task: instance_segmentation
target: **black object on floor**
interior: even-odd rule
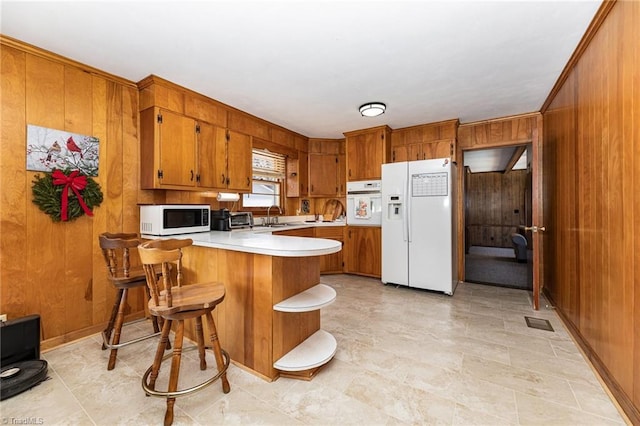
[[[528,327],[538,329],[555,332],[549,321],[544,319],[536,318],[526,316],[524,317]]]
[[[47,378],[48,366],[46,360],[40,360],[40,315],[30,315],[4,322],[0,326],[0,339],[2,343],[0,347],[0,400],[4,400],[31,388]]]
[[[0,400],[4,400],[29,389],[35,386],[47,378],[48,366],[46,360],[33,360],[15,363],[2,368],[0,371]]]

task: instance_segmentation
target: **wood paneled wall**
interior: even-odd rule
[[[545,104],[544,114],[545,178],[545,219],[548,230],[545,240],[545,291],[634,424],[640,424],[640,240],[638,236],[640,209],[640,94],[638,41],[640,37],[640,2],[604,2],[586,36]]]
[[[3,38],[0,63],[2,71],[1,88],[0,191],[3,197],[0,205],[1,299],[0,308],[10,319],[30,314],[41,314],[43,348],[70,340],[87,330],[97,330],[107,319],[116,293],[105,278],[105,267],[98,244],[98,235],[107,230],[114,232],[137,232],[139,225],[136,203],[152,201],[154,194],[138,191],[138,97],[135,85],[61,58]],[[100,184],[104,197],[103,203],[95,209],[93,217],[83,216],[74,221],[55,223],[32,202],[32,182],[37,172],[26,171],[26,124],[35,125],[95,136],[100,140],[99,175],[94,179]],[[133,292],[129,299],[131,313],[141,312],[143,308],[142,292]]]
[[[525,194],[527,175],[527,170],[513,170],[505,174],[500,172],[474,173],[466,173],[466,242],[468,246],[503,247],[512,248],[510,235],[518,230],[518,225],[525,225]]]
[[[140,102],[148,102],[151,94],[144,91],[140,94],[136,84],[8,37],[0,36],[1,49],[0,124],[1,128],[0,151],[0,312],[8,314],[9,319],[39,313],[42,319],[42,348],[46,349],[99,331],[105,326],[116,293],[106,279],[104,262],[97,239],[101,232],[139,232],[139,213],[135,205],[146,203],[208,203],[214,208],[232,208],[234,203],[218,203],[214,195],[187,191],[139,190],[139,152],[138,125]],[[100,140],[99,175],[94,179],[101,185],[104,200],[91,217],[83,216],[72,222],[54,223],[32,203],[31,185],[36,172],[26,171],[26,124],[31,124],[95,136]],[[307,138],[183,88],[174,90],[177,86],[167,82],[167,90],[152,95],[162,97],[168,105],[179,105],[188,113],[257,137],[262,137],[289,150],[308,150]],[[141,290],[130,293],[128,315],[140,318],[144,312],[144,295]]]

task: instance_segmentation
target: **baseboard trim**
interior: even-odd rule
[[[613,377],[606,366],[592,349],[577,327],[572,323],[562,310],[555,302],[545,287],[543,291],[544,296],[552,303],[559,317],[580,349],[583,355],[610,396],[624,420],[629,424],[640,425],[640,411],[633,403],[633,402]]]
[[[41,351],[47,351],[72,342],[89,336],[103,331],[106,327],[108,321],[77,330],[52,338],[41,341]],[[144,310],[136,313],[125,316],[125,322],[133,321],[138,319],[142,319],[145,315]]]

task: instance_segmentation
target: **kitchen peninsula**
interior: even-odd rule
[[[176,235],[171,238],[191,238],[194,245],[185,249],[183,263],[186,282],[219,281],[225,285],[226,293],[225,299],[214,312],[221,344],[235,364],[271,381],[283,376],[311,379],[321,366],[331,360],[336,350],[335,338],[320,328],[320,308],[336,298],[333,289],[320,284],[320,256],[335,253],[341,250],[341,242],[327,239],[272,235],[268,233],[247,231],[233,232],[212,231],[212,232]],[[195,336],[193,329],[188,331],[191,336]],[[144,238],[157,238],[143,234]]]

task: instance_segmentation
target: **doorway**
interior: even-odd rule
[[[530,226],[532,214],[532,173],[526,152],[531,152],[530,144],[467,151],[463,152],[464,180],[465,254],[465,281],[496,286],[533,290],[533,263],[532,241],[530,233],[524,231],[525,226]]]

